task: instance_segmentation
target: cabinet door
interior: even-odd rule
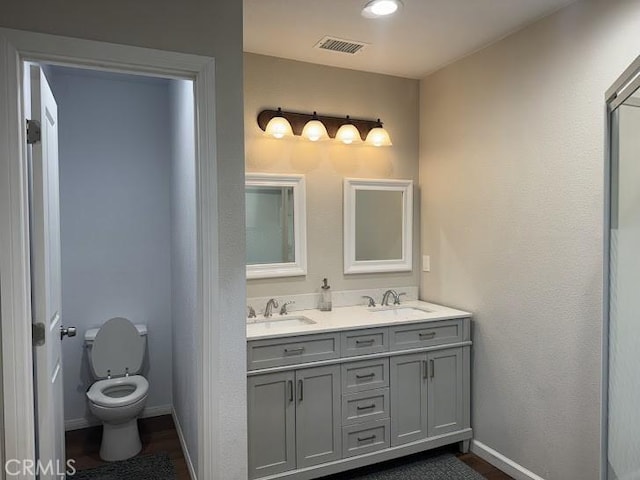
[[[290,372],[276,373],[248,377],[248,427],[249,449],[249,474],[252,479],[266,476],[294,469],[296,465],[295,460],[295,410],[294,373]]]
[[[396,446],[422,439],[427,437],[427,380],[426,361],[427,357],[426,353],[397,356],[390,359],[391,424],[391,446]]]
[[[339,459],[341,458],[341,403],[340,380],[340,365],[309,368],[296,371],[296,448],[297,468],[302,468]]]
[[[429,375],[428,388],[428,436],[434,436],[449,433],[462,429],[464,420],[463,413],[463,357],[461,348],[432,352],[427,355]]]

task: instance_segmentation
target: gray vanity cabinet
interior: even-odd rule
[[[427,354],[429,379],[427,388],[428,406],[428,436],[431,437],[457,431],[463,428],[464,418],[463,388],[464,384],[463,369],[463,350],[459,348],[431,352]]]
[[[307,368],[293,371],[256,375],[248,378],[248,424],[249,446],[249,469],[251,478],[259,478],[298,468],[302,468],[339,459],[342,454],[340,365]]]
[[[296,401],[296,448],[297,468],[302,468],[339,459],[342,453],[341,440],[341,418],[340,365],[308,368],[295,371],[297,396]]]
[[[287,471],[296,468],[295,424],[294,371],[271,373],[248,377],[248,427],[249,449],[249,468],[251,478],[263,477]]]
[[[249,478],[265,480],[308,480],[458,442],[465,452],[473,435],[470,425],[470,317],[394,324],[390,326],[248,340],[248,400]]]
[[[428,429],[427,412],[428,405],[427,396],[427,385],[428,381],[426,369],[427,353],[421,353],[391,357],[390,366],[391,446],[396,446],[426,438]]]
[[[395,356],[391,358],[391,445],[395,446],[464,429],[464,401],[463,352],[462,348],[454,348],[425,353]]]

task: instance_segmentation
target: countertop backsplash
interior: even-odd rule
[[[257,314],[262,314],[269,299],[274,298],[281,307],[284,302],[296,302],[287,306],[289,312],[319,308],[320,292],[314,293],[291,295],[280,295],[272,297],[257,297],[247,298],[246,305],[254,308]],[[332,308],[345,307],[359,305],[366,305],[367,301],[362,297],[366,295],[373,297],[377,305],[379,305],[383,295],[388,288],[378,288],[374,289],[351,290],[335,291],[332,292]],[[407,286],[405,287],[393,287],[392,289],[399,293],[407,293],[400,298],[402,302],[418,300],[418,286]],[[274,309],[274,315],[278,315],[279,309]]]

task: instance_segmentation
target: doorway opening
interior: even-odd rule
[[[195,97],[193,80],[135,74],[42,63],[25,63],[25,111],[27,117],[41,106],[34,104],[32,76],[26,73],[38,68],[43,82],[49,85],[57,111],[57,142],[44,129],[47,119],[42,118],[41,146],[34,144],[26,155],[35,163],[37,150],[56,150],[57,186],[50,179],[44,190],[58,188],[57,200],[51,191],[38,197],[37,166],[31,168],[31,230],[37,229],[38,216],[33,214],[39,200],[48,213],[44,269],[37,271],[37,260],[33,266],[34,315],[42,311],[42,317],[33,319],[50,327],[49,344],[57,340],[58,328],[75,328],[76,336],[62,340],[57,359],[53,350],[34,347],[37,455],[40,461],[74,460],[74,469],[92,468],[104,462],[104,442],[95,441],[105,420],[92,408],[86,394],[95,383],[106,378],[96,371],[91,345],[103,324],[113,317],[124,317],[143,332],[146,345],[140,370],[132,373],[143,377],[149,384],[139,416],[144,419],[141,454],[156,452],[158,438],[171,437],[174,467],[181,479],[195,474],[189,452],[197,450],[198,432],[192,430],[193,412],[197,412],[200,321],[198,315],[197,216]],[[67,432],[66,457],[61,443],[60,428]],[[65,423],[41,421],[51,415],[63,417]],[[39,283],[46,299],[42,306],[37,305]],[[32,258],[37,257],[38,245],[32,241]],[[59,224],[55,224],[56,208],[59,212]],[[118,356],[118,345],[113,346],[113,355]]]

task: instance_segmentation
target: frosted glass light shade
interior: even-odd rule
[[[335,138],[340,141],[346,144],[353,144],[362,142],[359,131],[354,125],[350,124],[343,124],[338,130]]]
[[[394,14],[402,5],[401,0],[372,0],[367,3],[362,11],[362,15],[367,18],[373,18],[382,17]]]
[[[322,122],[316,119],[312,119],[306,123],[302,131],[302,136],[306,138],[311,141],[315,141],[324,140],[329,138],[326,128]]]
[[[269,136],[279,139],[290,136],[293,136],[293,131],[291,126],[288,120],[281,116],[274,116],[267,124],[265,130],[265,134]]]
[[[365,140],[366,144],[374,146],[391,146],[392,144],[390,137],[387,131],[382,127],[375,127],[369,132]]]

